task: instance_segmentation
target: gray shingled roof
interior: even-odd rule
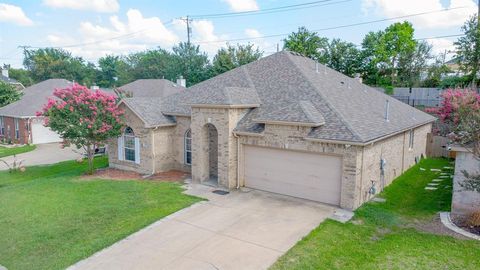
[[[308,137],[319,139],[355,142],[366,142],[404,130],[434,121],[435,118],[359,82],[355,79],[346,76],[322,65],[317,70],[315,61],[291,52],[283,51],[261,59],[198,84],[181,94],[172,96],[164,101],[164,113],[181,114],[190,114],[190,108],[186,104],[232,105],[236,99],[227,99],[225,93],[226,89],[249,89],[243,93],[236,91],[237,95],[245,94],[247,96],[240,98],[239,105],[258,99],[260,103],[259,108],[253,108],[238,124],[235,130],[241,132],[250,132],[261,133],[265,127],[259,120],[311,123],[322,124],[312,129]],[[386,99],[390,102],[390,121],[384,121]],[[253,97],[246,97],[254,90]]]
[[[135,98],[128,98],[122,99],[122,102],[126,104],[128,107],[144,121],[147,128],[168,125],[172,125],[176,123],[173,117],[162,114],[162,108],[160,105],[162,102],[162,98],[145,98],[137,97]]]
[[[256,118],[252,118],[253,122],[259,123],[278,122],[287,122],[303,124],[313,126],[319,126],[325,124],[325,119],[321,114],[310,101],[298,101],[287,105],[286,107],[274,108],[267,110]]]
[[[43,105],[47,103],[49,97],[52,97],[54,89],[59,88],[65,88],[71,85],[71,82],[64,79],[49,79],[26,88],[23,91],[23,95],[20,100],[0,108],[0,116],[23,117],[31,117],[36,115],[36,112],[42,109]]]
[[[178,93],[179,92],[185,90],[185,88],[170,81],[165,79],[140,79],[133,82],[124,85],[118,88],[119,90],[128,92],[132,94],[132,97],[166,97],[172,94]]]

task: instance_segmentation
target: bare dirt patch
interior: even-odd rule
[[[469,238],[454,232],[443,225],[438,214],[433,219],[425,221],[417,221],[409,225],[420,231],[427,232],[432,234],[441,235],[445,235],[455,237],[455,238],[464,240],[469,239]]]
[[[92,175],[85,175],[80,178],[86,180],[98,179],[113,180],[117,180],[121,181],[130,180],[155,181],[177,182],[182,183],[191,175],[181,171],[175,170],[159,173],[153,175],[147,176],[131,171],[127,171],[111,168],[106,168],[104,169],[99,169]]]

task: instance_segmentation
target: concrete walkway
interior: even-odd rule
[[[155,223],[117,243],[70,267],[69,270],[92,269],[194,269],[198,270],[223,269],[266,269],[298,241],[334,212],[333,207],[298,199],[257,191],[236,191],[226,195],[219,195],[212,193],[213,188],[200,185],[190,186],[186,193],[210,199],[209,201],[201,202],[173,214]]]
[[[37,145],[35,150],[17,155],[17,161],[24,160],[24,165],[26,166],[41,165],[52,164],[68,160],[74,160],[82,156],[81,151],[75,150],[74,151],[75,147],[67,147],[63,149],[61,148],[59,143],[52,143],[48,144],[41,144]],[[9,164],[12,164],[14,159],[13,156],[1,158]],[[0,170],[6,170],[9,168],[2,162],[0,162]]]

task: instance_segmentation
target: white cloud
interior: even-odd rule
[[[215,55],[218,50],[222,47],[225,46],[225,42],[222,40],[228,39],[228,35],[223,35],[219,36],[215,33],[215,29],[214,25],[211,21],[205,20],[198,20],[192,22],[192,29],[193,33],[192,40],[195,43],[200,45],[201,49],[208,53],[211,56]]]
[[[259,10],[259,7],[256,1],[257,0],[222,0],[223,2],[227,2],[230,7],[231,10],[235,12],[254,11]]]
[[[64,8],[78,10],[88,10],[105,13],[113,13],[119,11],[119,4],[117,0],[44,0],[43,3],[48,6],[55,8]]]
[[[401,19],[411,21],[415,28],[439,28],[460,27],[469,17],[471,15],[475,13],[477,9],[475,2],[472,0],[450,0],[449,5],[443,5],[441,0],[404,0],[400,1],[396,0],[363,0],[362,5],[364,12],[374,11],[376,13],[388,17],[395,17],[424,12],[433,11],[449,8],[466,7],[464,8],[441,12],[439,12]]]
[[[447,39],[443,38],[439,38],[441,39],[436,39],[428,40],[427,42],[433,46],[432,48],[432,52],[436,55],[445,53],[446,50],[447,54],[449,52],[451,52],[455,50],[455,47],[452,40]]]
[[[127,19],[124,23],[116,16],[109,17],[109,25],[100,25],[87,21],[80,24],[78,31],[78,38],[73,38],[72,35],[51,34],[47,36],[47,40],[50,42],[51,46],[65,47],[74,54],[83,56],[85,59],[94,60],[107,54],[123,54],[135,51],[145,50],[145,49],[158,46],[168,48],[174,45],[180,41],[179,37],[173,32],[167,29],[165,24],[157,17],[144,18],[139,10],[131,9],[127,13]],[[88,45],[73,47],[67,47],[73,44],[86,44]]]
[[[261,33],[258,30],[254,29],[246,29],[245,32],[246,36],[250,38],[257,38],[261,37]]]
[[[263,36],[258,30],[249,28],[251,29],[245,29],[245,35],[249,38],[254,38],[252,42],[248,42],[254,45],[254,47],[258,47],[260,50],[264,50],[265,54],[267,54],[271,53],[272,49],[270,48],[274,47],[272,43],[269,42],[263,38],[260,38]]]
[[[4,22],[8,22],[23,26],[29,26],[33,25],[33,21],[29,18],[26,15],[20,7],[13,5],[2,3],[0,3],[0,21]]]

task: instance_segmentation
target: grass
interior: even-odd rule
[[[35,145],[23,145],[25,146],[11,147],[6,147],[0,146],[0,158],[2,158],[8,156],[16,155],[27,152],[33,151],[36,147]]]
[[[445,180],[437,191],[428,191],[423,188],[432,180],[437,177],[440,173],[431,172],[429,168],[436,168],[440,169],[446,166],[451,166],[447,159],[426,159],[406,172],[398,178],[379,195],[388,200],[384,203],[368,202],[355,211],[355,219],[345,224],[330,220],[324,222],[298,243],[275,263],[271,268],[272,270],[284,269],[403,269],[480,269],[480,242],[475,240],[460,240],[449,236],[433,234],[420,230],[416,223],[430,224],[438,211],[450,211],[452,179]]]
[[[48,166],[29,167],[25,173],[16,173],[0,172],[0,264],[10,269],[62,269],[108,246],[163,217],[190,205],[201,199],[182,194],[182,188],[178,183],[131,181],[86,180],[79,178],[86,169],[86,163],[80,164],[70,161]],[[106,167],[109,161],[103,157],[95,160],[98,167]]]

